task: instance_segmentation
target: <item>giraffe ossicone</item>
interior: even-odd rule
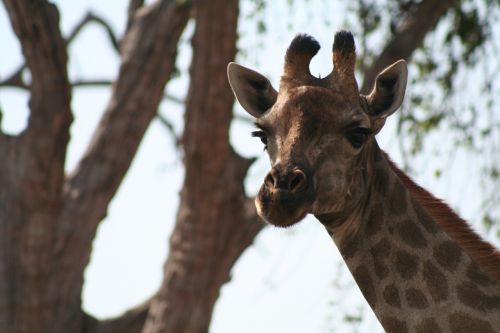
[[[369,95],[360,94],[354,74],[356,59],[353,35],[346,31],[336,33],[333,48],[333,72],[321,80],[309,72],[310,61],[319,50],[319,43],[308,35],[300,34],[291,43],[286,53],[283,74],[277,91],[269,80],[255,71],[233,63],[228,65],[228,78],[236,98],[245,110],[254,117],[258,130],[252,134],[262,140],[269,155],[271,167],[256,198],[258,215],[267,222],[284,228],[301,221],[308,213],[314,214],[332,237],[363,294],[387,332],[474,332],[487,333],[500,332],[500,253],[476,234],[445,204],[417,185],[394,164],[377,145],[375,135],[384,127],[385,119],[399,108],[403,100],[407,79],[407,66],[405,60],[399,60],[380,72]]]

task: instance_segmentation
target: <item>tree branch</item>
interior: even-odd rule
[[[177,135],[175,132],[175,129],[172,123],[159,112],[158,111],[157,116],[157,117],[161,124],[165,127],[167,131],[171,136],[174,143],[177,148],[179,148],[181,144],[181,140]]]
[[[396,28],[395,33],[392,38],[386,45],[379,57],[363,72],[363,83],[360,90],[362,94],[369,94],[374,83],[376,75],[383,69],[401,58],[406,59],[410,58],[414,51],[421,46],[424,39],[427,34],[434,29],[438,22],[451,7],[459,2],[456,0],[423,0],[413,15],[411,15]]]
[[[93,87],[99,86],[108,87],[113,84],[113,80],[103,79],[92,79],[80,80],[78,79],[70,83],[72,88]],[[27,84],[23,82],[18,80],[17,78],[12,77],[4,81],[0,82],[0,88],[18,88],[24,90],[29,90],[30,88]],[[178,104],[184,105],[186,103],[183,99],[168,93],[164,93],[162,98]],[[247,117],[236,116],[236,118],[247,122],[251,122],[251,119]]]
[[[111,44],[117,53],[120,53],[120,49],[118,39],[117,41],[116,35],[111,27],[108,22],[101,17],[91,12],[88,12],[79,23],[75,26],[66,39],[67,43],[70,44],[78,35],[82,30],[85,27],[90,23],[96,23],[102,27],[105,31],[109,39]]]
[[[113,82],[105,79],[101,80],[96,79],[94,80],[76,80],[69,85],[74,88],[76,87],[97,86],[110,86]],[[30,90],[30,86],[28,85],[20,79],[16,77],[12,77],[4,81],[0,82],[0,88],[7,88],[5,87],[14,88],[18,88],[24,90]]]
[[[229,280],[231,268],[242,253],[253,241],[255,236],[263,226],[258,220],[254,205],[245,195],[243,184],[246,173],[253,160],[243,158],[236,153],[229,144],[229,129],[233,116],[234,97],[228,84],[226,71],[227,63],[233,60],[236,52],[236,33],[238,13],[238,0],[212,0],[196,2],[195,12],[196,28],[192,41],[193,53],[189,91],[186,105],[185,126],[182,141],[184,151],[185,177],[176,224],[170,240],[169,256],[164,268],[164,277],[160,290],[152,301],[148,318],[143,333],[175,332],[180,333],[198,333],[207,332],[212,314],[212,310],[222,285]]]
[[[32,83],[30,84],[31,96],[30,104],[31,112],[28,129],[35,132],[37,137],[36,144],[42,144],[41,135],[54,144],[56,140],[60,146],[62,137],[54,136],[54,133],[65,132],[60,134],[68,137],[67,133],[71,118],[70,102],[71,92],[66,68],[67,60],[66,45],[59,30],[59,15],[55,6],[45,2],[16,1],[6,0],[5,4],[10,16],[14,30],[21,44],[27,64],[22,66],[7,80],[13,84],[21,85],[23,71],[26,67],[30,69]],[[51,122],[55,127],[46,125]]]
[[[6,294],[0,289],[0,323],[12,323],[19,332],[33,332],[45,328],[53,310],[54,297],[48,292],[47,287],[51,282],[52,255],[51,251],[55,235],[55,224],[57,213],[61,206],[62,186],[64,178],[64,165],[66,149],[69,139],[69,128],[72,118],[70,106],[71,92],[66,68],[67,62],[66,44],[59,29],[59,14],[55,6],[46,1],[6,0],[4,2],[15,33],[21,45],[26,64],[31,73],[30,98],[30,113],[27,129],[20,135],[12,138],[1,150],[0,183],[2,187],[0,194],[0,284],[11,288]],[[12,84],[20,84],[24,65],[9,78]]]
[[[86,318],[85,320],[87,324],[83,333],[141,333],[145,322],[150,304],[150,300],[126,312],[122,315],[118,317],[99,321],[85,313]]]
[[[143,6],[144,4],[144,0],[130,0],[127,13],[127,18],[126,31],[130,31],[129,30],[132,24],[132,21],[137,10]]]
[[[23,71],[26,69],[26,64],[23,64],[7,78],[5,80],[1,81],[0,82],[0,87],[14,87],[26,89],[30,88],[25,84],[23,79],[22,76]]]
[[[102,18],[90,12],[81,20],[81,21],[77,23],[70,33],[66,39],[66,45],[70,45],[82,30],[90,23],[96,23],[102,26],[105,30],[107,34],[111,44],[117,53],[120,53],[119,47],[119,43],[113,30],[109,24]],[[0,87],[12,87],[24,89],[30,89],[30,84],[25,81],[22,75],[26,68],[26,64],[23,64],[7,78],[0,82]],[[101,81],[96,81],[96,85],[103,85],[106,83],[101,83]],[[85,82],[80,85],[92,85],[92,83]],[[73,86],[78,86],[80,82],[71,84]]]
[[[3,138],[4,133],[3,133],[2,129],[3,117],[3,110],[0,104],[0,140],[4,139]]]
[[[166,0],[156,2],[140,11],[140,15],[136,15],[132,26],[122,42],[122,62],[117,80],[114,84],[110,101],[90,144],[82,159],[73,173],[69,175],[64,186],[64,206],[59,217],[57,226],[58,238],[55,255],[60,259],[56,277],[58,293],[64,295],[69,299],[79,299],[83,280],[83,272],[88,262],[92,243],[99,222],[105,217],[108,206],[129,167],[144,134],[151,121],[155,116],[167,82],[174,70],[178,41],[189,17],[190,5]],[[60,308],[62,314],[57,317],[63,324],[71,319],[64,317],[64,309]],[[62,302],[61,307],[68,303]]]

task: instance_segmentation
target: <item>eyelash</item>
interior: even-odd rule
[[[260,130],[256,130],[258,131],[253,131],[251,134],[252,137],[258,137],[264,145],[264,150],[268,149],[267,148],[267,136],[264,131]]]
[[[366,141],[368,137],[372,132],[369,128],[360,127],[356,127],[347,133],[347,138],[350,142],[353,147],[357,149],[359,149]]]
[[[363,145],[367,138],[371,133],[371,129],[362,127],[357,127],[350,131],[347,135],[348,140],[350,141],[354,148],[358,149]],[[251,137],[258,137],[264,145],[264,150],[267,150],[267,136],[265,132],[261,130],[251,132]]]

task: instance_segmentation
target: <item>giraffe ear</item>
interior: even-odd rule
[[[256,72],[247,68],[234,63],[229,63],[227,70],[228,78],[231,87],[234,93],[236,98],[243,108],[251,115],[258,118],[276,103],[277,93],[267,78]]]
[[[374,122],[374,127],[373,129],[375,133],[379,131],[385,123],[385,119],[396,111],[401,105],[405,94],[407,79],[407,65],[405,60],[399,60],[385,69],[377,75],[376,81],[371,93],[366,98],[368,105],[368,112]]]

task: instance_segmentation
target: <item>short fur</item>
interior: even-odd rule
[[[287,50],[285,58],[284,75],[286,77],[291,77],[302,81],[310,79],[312,76],[309,70],[309,65],[311,60],[320,48],[319,43],[312,37],[306,34],[298,34],[292,41]]]
[[[449,235],[493,278],[500,283],[500,251],[492,245],[481,238],[468,224],[468,223],[459,216],[443,201],[435,197],[425,189],[417,184],[407,175],[400,169],[396,165],[387,154],[384,154],[391,168],[401,180],[414,197],[424,208],[427,212],[444,230]]]
[[[350,98],[354,100],[358,98],[359,94],[357,83],[354,74],[356,59],[355,45],[353,36],[350,32],[343,30],[336,33],[332,49],[333,53],[334,72],[329,81],[333,81],[343,86],[342,90],[350,96]]]

